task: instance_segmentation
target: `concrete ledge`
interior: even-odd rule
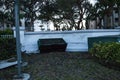
[[[25,35],[31,35],[44,34],[66,34],[69,33],[67,34],[74,33],[95,33],[104,32],[102,33],[107,32],[120,32],[120,30],[118,29],[90,29],[86,30],[82,30],[70,31],[46,31],[32,32],[25,32]]]

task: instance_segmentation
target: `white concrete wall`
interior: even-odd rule
[[[72,52],[81,51],[88,51],[88,43],[87,41],[88,37],[102,36],[107,35],[118,35],[120,34],[120,30],[114,29],[105,30],[105,29],[90,30],[86,30],[72,31],[65,31],[63,32],[59,31],[43,32],[24,32],[23,27],[20,32],[20,35],[21,39],[20,39],[22,46],[22,51],[26,51],[26,53],[37,53],[39,52],[37,43],[38,39],[49,38],[63,38],[67,43],[68,44],[67,47],[66,51]]]

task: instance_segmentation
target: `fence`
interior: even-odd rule
[[[70,31],[55,31],[39,32],[25,32],[24,27],[21,27],[20,30],[20,37],[21,47],[22,45],[21,49],[22,51],[26,51],[26,53],[37,53],[39,52],[38,45],[37,43],[38,39],[55,38],[63,38],[67,43],[67,47],[66,51],[70,52],[81,51],[88,51],[88,37],[104,36],[107,35],[119,35],[120,33],[120,29],[104,29],[90,30],[86,30]],[[14,36],[16,36],[15,33],[15,28],[13,29],[14,31]]]
[[[14,35],[0,35],[0,38],[14,38]]]

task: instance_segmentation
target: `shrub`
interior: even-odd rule
[[[9,38],[11,39],[7,38],[0,38],[0,60],[7,59],[15,55],[16,51],[16,43],[15,38]]]
[[[93,56],[99,60],[104,62],[105,63],[119,63],[120,65],[120,43],[118,42],[109,42],[101,43],[101,42],[97,44],[95,42],[94,46],[90,49],[90,52],[92,55]]]
[[[12,35],[13,34],[13,30],[9,29],[5,29],[7,30],[2,30],[4,31],[0,30],[0,35]]]
[[[2,30],[4,31],[0,30],[0,38],[14,38],[13,34],[13,30],[9,29],[5,29],[7,30]]]

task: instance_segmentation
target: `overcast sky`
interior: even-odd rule
[[[97,0],[88,0],[94,5],[96,1]]]

